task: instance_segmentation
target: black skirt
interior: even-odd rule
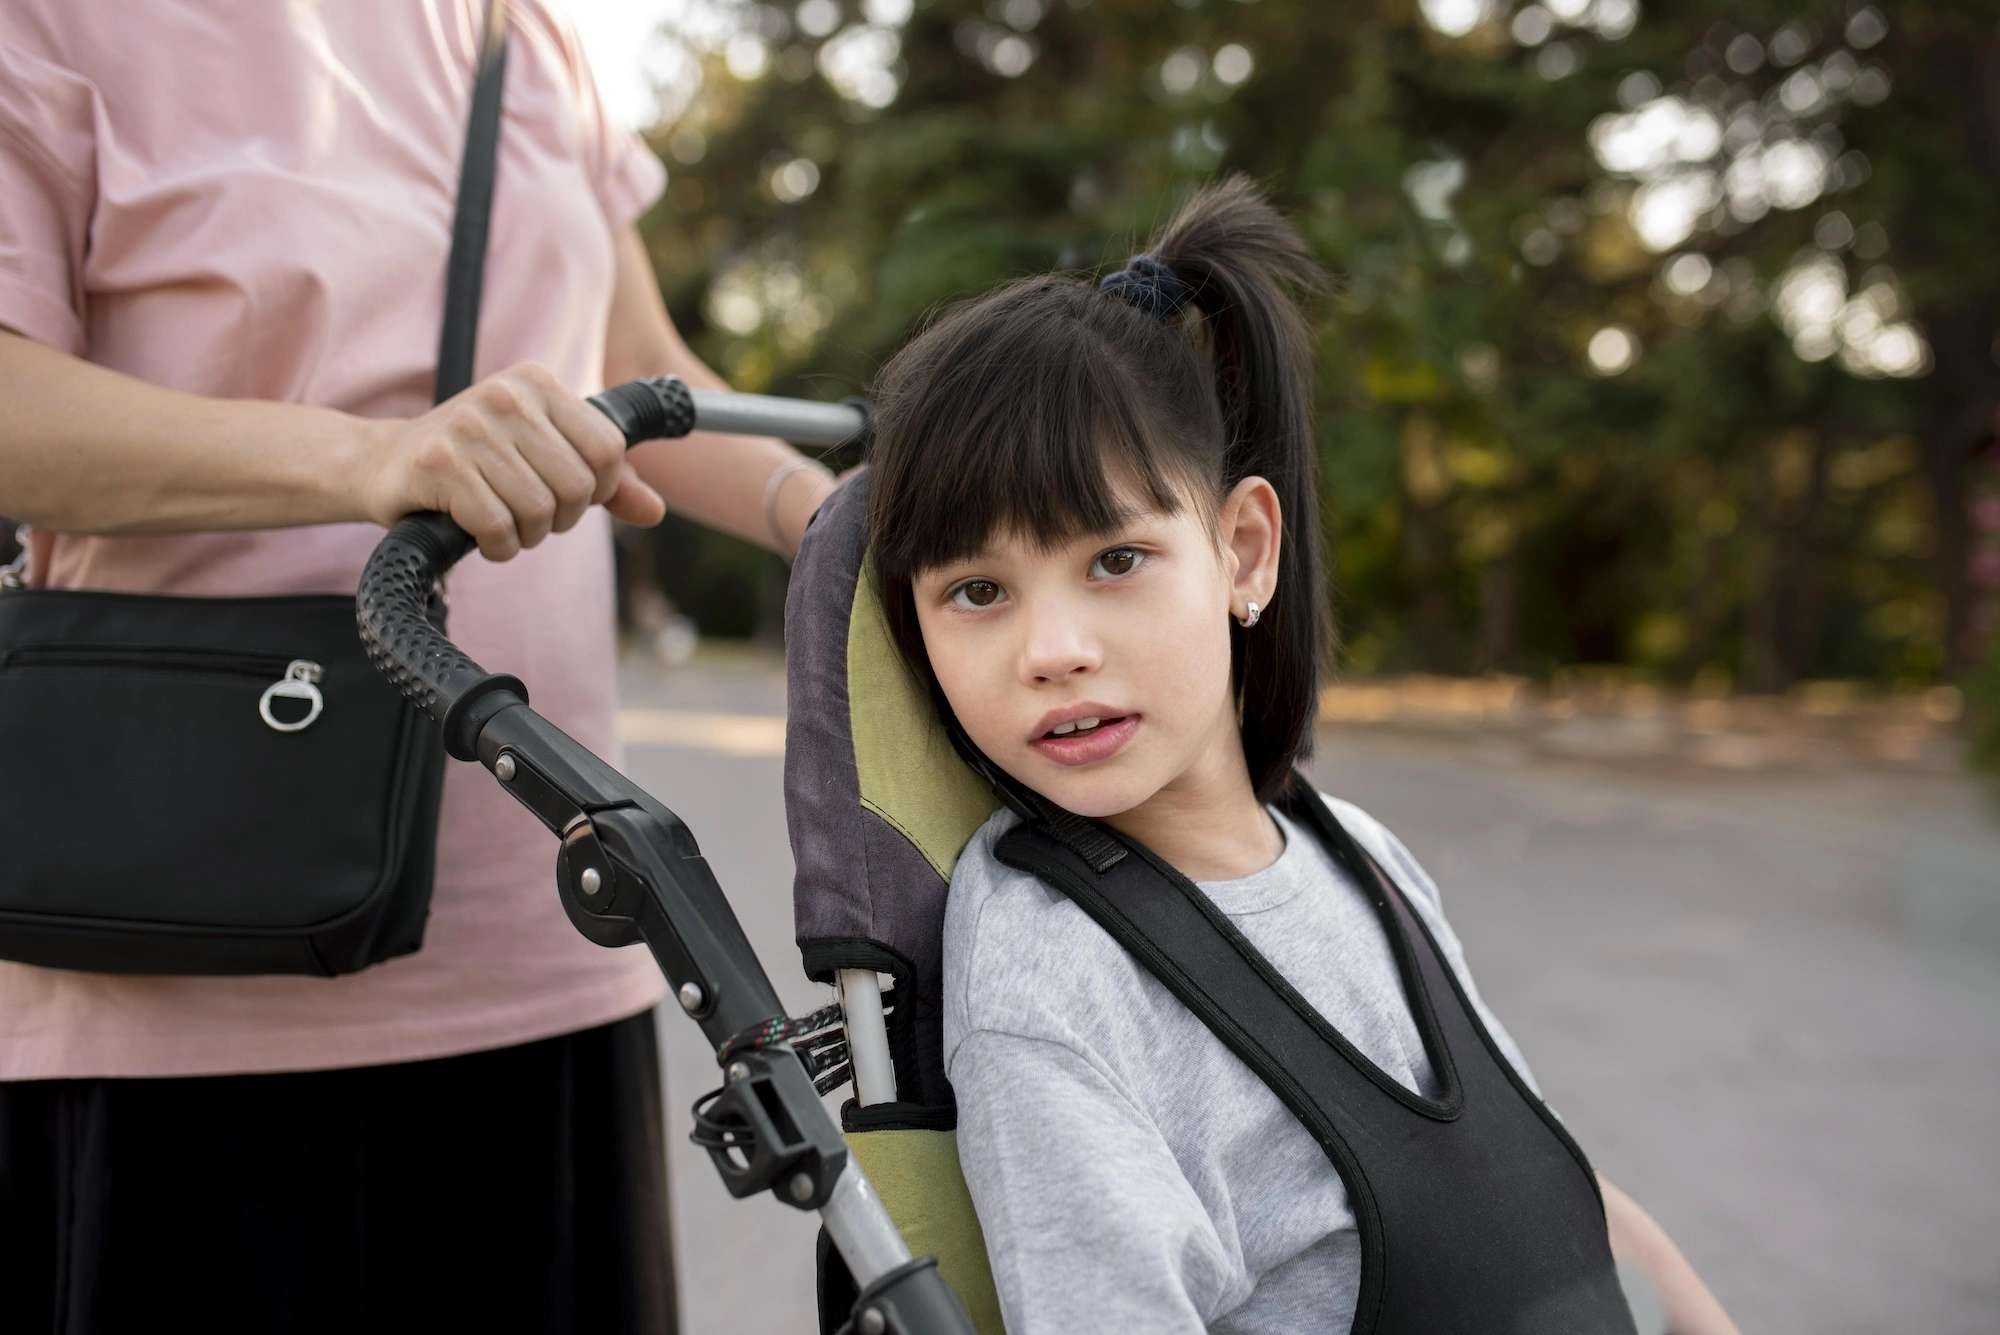
[[[659,1057],[651,1013],[607,1026],[517,1047],[425,1062],[315,1073],[158,1079],[88,1079],[0,1083],[0,1330],[13,1335],[131,1335],[135,1332],[603,1332],[653,1335],[676,1330]]]

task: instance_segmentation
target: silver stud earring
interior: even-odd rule
[[[1247,602],[1247,614],[1239,619],[1242,626],[1246,629],[1253,627],[1258,623],[1261,615],[1261,610],[1259,605],[1255,600]]]

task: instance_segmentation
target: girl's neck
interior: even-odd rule
[[[1226,736],[1209,748],[1197,764],[1137,806],[1104,820],[1113,828],[1145,845],[1193,881],[1231,881],[1259,872],[1275,862],[1284,849],[1284,837],[1252,787],[1233,716],[1226,724]]]

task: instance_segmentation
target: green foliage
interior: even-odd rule
[[[886,0],[870,0],[871,27],[850,3],[831,37],[802,36],[806,13],[746,2],[709,8],[772,57],[759,78],[734,77],[712,38],[701,92],[657,138],[675,179],[647,229],[677,323],[742,388],[835,397],[856,392],[929,311],[1017,274],[1120,264],[1194,183],[1236,169],[1264,182],[1342,283],[1318,318],[1324,493],[1342,635],[1355,668],[1549,672],[1565,662],[1618,662],[1683,680],[1702,672],[1766,691],[1825,674],[1913,684],[1962,673],[1982,652],[1967,469],[2000,404],[1994,343],[2000,272],[2000,116],[1987,92],[2000,77],[2000,14],[1992,0],[1898,4],[1882,15],[1837,3],[1657,1],[1621,25],[1617,0],[1601,0],[1566,28],[1541,8],[1463,0],[1457,11],[1485,19],[1450,37],[1452,5],[1365,0],[929,0],[897,24]],[[856,34],[894,34],[897,95],[879,109],[839,94],[826,76]],[[1659,150],[1662,115],[1680,116],[1685,135]]]
[[[1973,725],[1970,758],[1974,765],[1990,771],[2000,771],[2000,639],[1989,646],[1985,660],[1968,681],[1968,697]]]

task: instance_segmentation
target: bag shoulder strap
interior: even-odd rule
[[[484,268],[494,187],[508,37],[507,0],[489,0],[481,43],[478,72],[472,95],[448,261],[445,306],[434,386],[434,402],[442,402],[472,384]]]

